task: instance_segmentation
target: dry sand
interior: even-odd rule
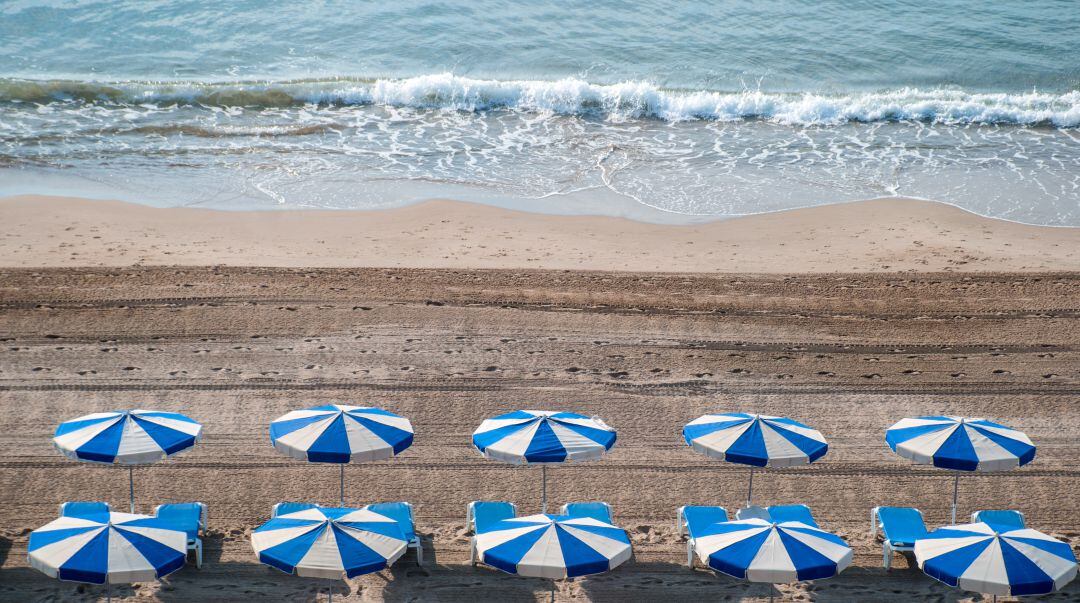
[[[412,417],[417,444],[394,460],[347,468],[350,502],[405,499],[415,503],[429,561],[419,570],[408,555],[391,570],[348,583],[354,600],[517,601],[547,600],[548,583],[468,567],[463,520],[466,502],[476,497],[513,500],[527,513],[537,511],[539,471],[482,460],[469,445],[469,434],[483,418],[511,408],[569,408],[602,416],[620,431],[618,446],[601,462],[559,467],[549,473],[552,501],[606,499],[634,540],[635,560],[609,574],[557,584],[558,600],[666,601],[765,597],[767,589],[683,567],[685,545],[674,533],[674,509],[681,504],[722,504],[733,510],[743,500],[747,470],[693,454],[679,439],[680,425],[707,411],[750,410],[794,416],[819,428],[832,442],[829,455],[809,468],[759,473],[754,490],[761,503],[809,502],[825,527],[847,538],[856,550],[855,565],[836,579],[779,587],[779,593],[823,600],[967,600],[967,595],[939,585],[898,558],[892,573],[880,569],[880,549],[867,535],[869,509],[876,504],[918,505],[933,526],[946,522],[951,478],[941,471],[914,467],[885,449],[882,430],[903,415],[934,413],[991,416],[1027,431],[1040,447],[1032,465],[1006,474],[965,476],[961,482],[961,509],[1017,508],[1038,528],[1079,544],[1080,426],[1080,274],[721,276],[582,272],[371,269],[141,268],[2,270],[0,368],[0,476],[0,597],[9,600],[79,600],[80,587],[51,581],[25,565],[27,532],[55,517],[57,503],[71,499],[102,499],[125,505],[126,471],[68,461],[49,447],[50,432],[59,418],[118,407],[140,406],[185,412],[205,423],[206,441],[180,458],[136,471],[139,509],[161,502],[199,499],[210,505],[206,566],[118,592],[148,600],[241,600],[256,596],[310,601],[319,582],[286,576],[257,563],[247,538],[277,500],[335,500],[337,468],[291,461],[269,447],[265,427],[272,418],[303,405],[338,401],[381,405]],[[1073,584],[1057,600],[1080,598],[1080,584]]]
[[[665,226],[612,218],[539,215],[459,202],[433,201],[387,211],[301,211],[229,212],[201,209],[158,209],[126,203],[47,197],[0,198],[0,266],[253,265],[259,266],[513,268],[752,273],[906,271],[1015,271],[1080,270],[1080,229],[1035,227],[979,217],[948,205],[908,199],[875,200],[747,217],[692,226]]]
[[[241,233],[241,214],[150,210],[110,203],[108,221],[89,211],[66,217],[58,208],[90,206],[62,200],[35,215],[27,199],[0,202],[4,264],[34,266],[108,263],[365,263],[358,250],[396,249],[377,256],[413,265],[528,265],[530,245],[544,267],[629,267],[639,271],[190,267],[0,268],[0,579],[0,601],[84,601],[102,591],[51,580],[25,565],[28,531],[55,518],[59,501],[88,498],[126,506],[126,470],[69,462],[48,441],[57,421],[93,411],[136,406],[183,411],[206,425],[205,442],[172,460],[135,471],[139,510],[168,501],[203,500],[211,509],[204,568],[187,567],[162,581],[115,588],[115,594],[146,601],[312,600],[325,582],[287,576],[257,563],[248,538],[278,500],[335,501],[338,469],[286,459],[268,445],[267,422],[289,410],[316,403],[344,402],[385,406],[413,419],[416,444],[393,461],[347,467],[347,501],[410,500],[415,506],[427,560],[417,569],[410,553],[390,570],[341,584],[336,593],[358,601],[547,601],[552,584],[469,567],[464,505],[474,498],[513,500],[526,514],[539,509],[539,470],[484,461],[469,445],[469,435],[483,418],[514,408],[571,409],[600,416],[620,431],[617,447],[600,462],[558,467],[548,473],[551,501],[606,499],[634,541],[635,559],[608,574],[554,584],[555,600],[639,601],[762,600],[771,590],[685,567],[685,544],[674,532],[675,507],[685,504],[741,505],[748,470],[696,455],[679,438],[680,425],[704,412],[743,410],[793,416],[818,428],[830,439],[830,453],[811,467],[760,472],[754,481],[757,502],[810,504],[825,529],[841,534],[855,549],[855,564],[835,579],[775,587],[787,599],[830,601],[984,600],[934,582],[897,555],[892,572],[881,570],[881,549],[868,535],[869,509],[876,504],[918,505],[932,526],[947,522],[952,478],[939,470],[915,467],[886,449],[882,431],[901,416],[941,413],[992,417],[1026,431],[1040,447],[1035,463],[1010,473],[966,476],[961,480],[961,513],[981,508],[1019,508],[1033,526],[1080,546],[1080,281],[1075,230],[1035,228],[976,218],[945,206],[891,202],[862,204],[876,219],[892,214],[896,226],[857,226],[858,206],[834,207],[679,229],[622,223],[634,236],[592,226],[617,220],[532,217],[554,230],[541,231],[520,214],[444,203],[372,215],[367,231],[356,214],[259,215],[263,225]],[[884,265],[894,270],[923,266],[981,273],[680,275],[674,270],[855,270]],[[694,249],[657,258],[663,236],[690,236]],[[322,225],[327,247],[303,246],[302,223]],[[478,249],[501,229],[530,239],[497,243],[507,255]],[[428,243],[406,236],[408,220],[427,225]],[[482,214],[494,221],[465,234],[464,217]],[[1047,600],[1079,600],[1080,582],[1075,584]],[[784,236],[753,242],[771,220]],[[216,250],[235,227],[234,250]],[[420,252],[427,243],[448,258]],[[360,229],[349,248],[349,225]]]

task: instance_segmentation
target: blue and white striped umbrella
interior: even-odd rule
[[[331,404],[290,412],[273,421],[269,427],[271,442],[278,451],[291,457],[311,462],[340,464],[340,505],[344,508],[344,464],[352,462],[376,461],[391,458],[408,448],[413,443],[413,427],[407,418],[379,408]]]
[[[261,562],[296,576],[336,579],[349,578],[382,570],[402,556],[406,550],[407,542],[397,522],[390,518],[365,509],[320,507],[281,515],[273,518],[255,530],[251,538],[253,547]]]
[[[967,418],[948,416],[924,416],[902,419],[886,431],[886,443],[894,452],[919,464],[925,464],[956,471],[1005,471],[1027,464],[1035,458],[1036,447],[1024,433],[981,418]],[[951,515],[952,523],[956,522],[959,478],[958,474],[954,479],[954,489]]]
[[[135,410],[94,413],[61,423],[56,429],[53,440],[54,446],[69,458],[90,462],[132,465],[152,463],[191,447],[202,438],[202,425],[181,413]]]
[[[474,433],[472,439],[473,445],[486,457],[514,464],[540,464],[542,468],[542,512],[546,513],[546,470],[547,464],[600,459],[616,442],[616,432],[597,417],[588,417],[577,413],[533,410],[519,410],[484,420]]]
[[[683,435],[688,445],[698,452],[730,462],[751,466],[746,506],[751,506],[752,496],[753,472],[755,467],[788,467],[808,464],[817,460],[826,454],[829,446],[821,433],[803,424],[788,418],[746,413],[705,414],[684,426]]]
[[[685,441],[696,451],[730,462],[760,467],[787,467],[808,464],[824,456],[829,446],[821,433],[792,419],[750,413],[725,413],[721,414],[707,414],[687,424],[683,430]]]
[[[77,460],[98,463],[128,465],[129,471],[130,511],[135,513],[134,497],[133,466],[152,463],[193,447],[202,437],[202,425],[190,418],[179,413],[135,409],[126,411],[114,411],[90,414],[61,423],[54,432],[53,445],[67,457]]]
[[[343,463],[381,460],[391,458],[408,448],[413,441],[413,429],[409,419],[379,408],[332,404],[289,412],[270,423],[270,437],[275,448],[287,456],[311,462],[328,463]]]
[[[914,551],[919,567],[932,577],[946,584],[966,590],[996,595],[1009,595],[1014,596],[1047,594],[1062,588],[1077,576],[1077,560],[1070,545],[1033,529],[1005,529],[999,532],[995,526],[983,522],[943,527],[916,541]]]
[[[62,580],[96,584],[142,582],[162,577],[183,567],[186,559],[187,537],[186,532],[174,528],[165,520],[147,516],[115,512],[77,517],[61,517],[32,532],[29,539],[28,558],[31,566],[48,575]]]
[[[840,537],[800,522],[773,523],[759,519],[742,520],[716,523],[706,527],[704,535],[696,536],[694,546],[703,564],[730,576],[755,582],[778,583],[829,578],[844,570],[852,561],[853,551]]]
[[[541,514],[499,521],[484,533],[475,536],[476,550],[482,562],[505,572],[523,576],[559,579],[601,573],[614,568],[629,559],[632,553],[630,541],[625,531],[617,527],[590,517],[572,517]]]
[[[485,420],[474,433],[472,440],[475,447],[486,457],[514,464],[553,463],[599,459],[616,442],[616,431],[597,418],[574,413],[531,410],[519,410]]]
[[[981,418],[967,418],[947,416],[926,416],[902,419],[886,431],[886,440],[892,451],[919,464],[929,464],[942,468],[961,471],[1005,471],[1027,464],[1035,458],[1036,447],[1024,433]]]

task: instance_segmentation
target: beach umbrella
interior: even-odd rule
[[[746,413],[725,413],[721,414],[707,414],[692,421],[683,427],[684,439],[695,451],[730,462],[751,466],[747,497],[747,507],[751,506],[754,469],[758,467],[790,467],[808,464],[817,460],[826,454],[829,446],[821,433],[803,424],[788,418]]]
[[[380,408],[330,404],[290,412],[273,421],[269,427],[271,442],[278,451],[291,457],[316,463],[336,463],[340,465],[340,505],[344,507],[344,465],[348,463],[388,459],[407,449],[413,443],[413,427],[408,419]]]
[[[53,439],[54,446],[66,456],[75,460],[98,463],[127,465],[129,469],[130,510],[134,514],[133,466],[149,464],[190,448],[202,438],[202,425],[190,418],[178,413],[136,409],[132,410],[96,413],[83,416],[61,423],[56,429]]]
[[[476,552],[483,563],[508,573],[524,576],[556,579],[569,578],[605,572],[630,559],[632,552],[630,541],[625,531],[615,526],[591,517],[576,517],[540,514],[496,522],[488,531],[475,536]]]
[[[738,579],[754,582],[781,583],[829,578],[844,570],[852,561],[853,551],[841,538],[818,528],[795,521],[777,523],[756,519],[714,523],[706,527],[702,535],[695,537],[694,548],[702,562],[715,570]]]
[[[407,542],[397,522],[390,518],[365,509],[318,507],[277,516],[257,528],[251,535],[252,545],[261,562],[284,572],[303,577],[325,578],[334,580],[349,578],[378,571],[388,567],[406,552]]]
[[[139,582],[160,578],[183,567],[187,552],[187,536],[184,531],[174,528],[165,520],[143,515],[113,512],[74,517],[61,517],[30,533],[28,548],[28,559],[31,566],[51,577],[66,581],[96,584],[105,584]]]
[[[1009,470],[1030,463],[1035,457],[1036,447],[1024,433],[981,418],[967,418],[948,416],[924,416],[902,419],[886,431],[886,442],[894,452],[919,464],[925,464],[955,471],[951,521],[956,522],[958,488],[960,472],[988,472]]]
[[[919,566],[928,575],[950,586],[993,595],[1009,595],[1014,596],[1047,594],[1062,588],[1077,576],[1077,560],[1070,545],[1033,529],[994,525],[980,522],[942,527],[915,541],[914,553]]]
[[[529,410],[519,410],[484,420],[474,433],[472,439],[473,444],[485,457],[513,464],[540,464],[542,475],[542,512],[546,513],[546,469],[548,464],[599,459],[616,442],[616,432],[599,418],[568,412]]]

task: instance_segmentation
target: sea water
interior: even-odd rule
[[[437,196],[548,212],[620,215],[653,221],[683,222],[886,196],[911,196],[947,202],[980,214],[1029,223],[1080,226],[1080,14],[1075,1],[990,2],[985,0],[681,2],[432,1],[279,3],[260,0],[234,2],[122,1],[48,2],[0,1],[0,194],[51,193],[122,199],[162,206],[195,205],[225,209],[386,208]]]

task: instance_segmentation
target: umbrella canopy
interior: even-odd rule
[[[724,413],[720,414],[707,414],[692,421],[683,427],[683,436],[688,445],[698,452],[730,462],[751,466],[746,506],[751,506],[752,497],[753,471],[755,467],[789,467],[808,464],[817,460],[826,454],[829,446],[821,433],[803,424],[788,418],[748,413]]]
[[[55,431],[53,442],[57,449],[70,458],[82,461],[130,465],[149,464],[194,446],[202,438],[202,425],[190,418],[179,413],[137,410],[115,411],[90,414],[60,424]]]
[[[482,562],[508,573],[532,577],[555,578],[568,578],[605,572],[628,560],[632,553],[630,541],[625,531],[615,526],[593,518],[547,515],[541,514],[499,521],[484,533],[475,537],[477,554]]]
[[[616,432],[597,417],[588,417],[577,413],[533,410],[519,410],[484,420],[472,436],[473,445],[486,457],[514,464],[540,464],[542,468],[542,512],[546,514],[546,468],[547,464],[598,459],[616,443]]]
[[[1001,471],[1008,470],[1030,463],[1035,457],[1036,447],[1024,433],[981,418],[967,418],[947,416],[925,416],[902,419],[886,431],[886,442],[896,453],[915,462],[958,471]]]
[[[114,411],[90,414],[61,423],[54,432],[53,445],[67,457],[77,460],[98,463],[127,465],[129,469],[130,512],[135,512],[134,495],[133,466],[152,463],[193,447],[202,437],[202,426],[196,421],[180,413],[136,409],[124,411]]]
[[[946,584],[966,590],[996,595],[1038,595],[1053,592],[1065,586],[1077,575],[1077,560],[1070,545],[1033,529],[1012,529],[985,523],[974,523],[940,528],[915,542],[914,553],[920,568],[930,576]]]
[[[788,467],[808,464],[824,456],[829,446],[821,433],[792,419],[750,413],[725,413],[721,414],[707,414],[687,424],[682,431],[688,445],[698,452],[730,462],[760,467]]]
[[[49,576],[63,580],[95,584],[141,582],[162,577],[181,568],[186,560],[187,536],[184,531],[172,528],[167,521],[148,516],[114,512],[78,517],[61,517],[32,532],[29,539],[28,556],[30,565]]]
[[[407,418],[379,408],[330,404],[290,412],[273,421],[269,427],[271,442],[278,451],[291,457],[311,462],[339,464],[340,505],[344,508],[344,463],[389,459],[406,449],[413,443],[413,427]]]
[[[924,416],[902,419],[886,431],[886,442],[894,452],[917,463],[958,471],[1004,471],[1030,463],[1035,457],[1036,447],[1024,433],[981,418],[967,418],[948,416]],[[951,515],[952,523],[956,522],[959,479],[958,474],[954,478],[954,489]]]
[[[270,436],[275,449],[293,458],[320,463],[347,463],[388,459],[407,449],[413,441],[413,429],[409,419],[379,408],[331,404],[290,412],[270,423]]]
[[[276,516],[252,532],[252,545],[261,562],[288,573],[304,577],[339,579],[375,572],[387,567],[403,555],[406,550],[407,542],[397,522],[390,518],[365,509],[320,507]]]
[[[703,563],[718,571],[736,578],[756,582],[779,583],[827,578],[836,575],[852,563],[853,551],[840,537],[800,522],[773,523],[758,519],[714,523],[707,527],[704,534],[695,538],[694,547]]]
[[[486,457],[514,464],[553,463],[599,459],[616,442],[616,431],[597,418],[574,413],[530,410],[519,410],[485,420],[474,433],[472,440],[475,447]]]

